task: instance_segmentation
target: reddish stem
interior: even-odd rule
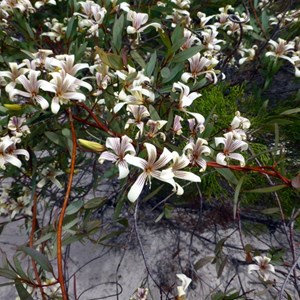
[[[68,202],[71,190],[73,177],[75,168],[76,154],[76,134],[73,122],[72,114],[70,108],[68,111],[71,130],[72,136],[72,141],[73,145],[72,150],[71,159],[70,174],[67,189],[65,196],[58,223],[57,230],[57,255],[58,275],[58,279],[61,289],[63,300],[68,300],[68,296],[65,285],[64,279],[63,266],[62,243],[62,230],[64,217]]]

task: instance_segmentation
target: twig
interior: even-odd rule
[[[111,130],[105,125],[101,122],[100,121],[95,115],[93,111],[86,105],[83,103],[81,102],[76,104],[81,107],[89,113],[89,114],[94,120],[99,127],[101,129],[107,133],[112,136],[120,137],[122,135]]]
[[[68,296],[65,285],[64,279],[63,266],[62,243],[62,230],[64,217],[68,202],[71,191],[72,184],[75,167],[76,155],[76,134],[73,122],[72,113],[69,107],[68,111],[71,130],[72,136],[72,141],[73,145],[72,150],[71,159],[70,174],[67,189],[65,196],[58,223],[57,230],[57,255],[58,275],[58,279],[61,289],[63,300],[68,300]]]
[[[29,244],[30,248],[34,248],[34,235],[36,230],[37,220],[36,215],[37,217],[37,194],[38,193],[34,192],[33,197],[32,217],[32,225],[29,240]],[[40,292],[43,300],[46,300],[46,297],[43,290],[42,283],[41,279],[40,278],[36,263],[36,261],[32,258],[31,260],[34,273],[37,281],[39,285]]]
[[[293,265],[286,276],[286,277],[280,290],[279,295],[279,299],[282,299],[284,291],[288,281],[295,269],[300,260],[300,255],[299,255],[296,261],[295,261]],[[298,278],[294,277],[295,280],[298,280],[296,279]]]

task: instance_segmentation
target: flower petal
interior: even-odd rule
[[[147,176],[147,174],[143,172],[143,173],[140,174],[135,182],[130,189],[128,195],[127,194],[129,201],[134,202],[137,200],[142,191],[143,187],[144,187]]]

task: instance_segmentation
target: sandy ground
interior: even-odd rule
[[[276,274],[270,278],[276,281],[275,288],[270,285],[266,288],[255,273],[250,275],[247,272],[247,267],[239,233],[234,227],[225,229],[219,226],[203,229],[199,226],[195,226],[195,215],[179,209],[172,223],[163,221],[155,224],[152,217],[146,222],[144,218],[138,221],[137,234],[130,218],[131,229],[126,233],[110,241],[108,245],[94,244],[88,241],[81,243],[77,242],[65,248],[66,256],[66,275],[69,279],[68,284],[70,299],[76,299],[74,295],[74,282],[76,286],[76,297],[81,300],[104,299],[111,299],[128,300],[137,288],[143,286],[148,288],[151,293],[148,299],[174,299],[176,292],[176,287],[180,282],[175,275],[182,272],[193,279],[188,294],[188,300],[211,299],[212,295],[227,288],[230,282],[230,288],[235,287],[240,293],[253,291],[247,294],[249,299],[276,299],[276,289],[280,289],[285,278],[280,272],[287,270],[276,266]],[[18,245],[26,244],[27,238],[23,228],[14,224],[7,225],[0,236],[0,247],[10,260]],[[285,243],[284,236],[278,231],[269,235],[268,231],[261,235],[245,235],[242,240],[244,244],[250,244],[262,253],[267,253],[270,247],[284,247]],[[221,275],[217,278],[216,264],[209,263],[192,272],[196,262],[207,257],[214,257],[216,253],[216,243],[227,236],[221,256],[227,259],[227,263]],[[1,288],[0,300],[13,300],[16,296],[14,289],[10,286]],[[179,222],[178,216],[182,216],[192,224],[191,228],[184,223]],[[287,284],[288,289],[293,295],[293,299],[298,299],[292,286]],[[1,283],[8,281],[0,277]],[[55,259],[52,262],[55,269],[56,264]]]

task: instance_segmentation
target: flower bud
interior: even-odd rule
[[[102,145],[96,142],[94,142],[82,139],[78,139],[78,141],[79,145],[87,149],[91,150],[95,152],[102,152],[106,149],[105,146]]]
[[[21,110],[22,109],[22,105],[16,104],[3,104],[4,107],[10,110],[17,111]]]

